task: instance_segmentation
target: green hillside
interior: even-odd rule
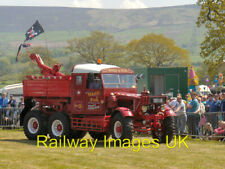
[[[38,45],[47,46],[52,49],[57,48],[64,47],[67,45],[66,41],[75,37],[79,37],[87,35],[89,31],[98,30],[107,32],[115,36],[116,39],[125,43],[132,39],[137,38],[137,39],[148,33],[153,33],[163,34],[168,37],[174,39],[179,46],[187,49],[191,52],[192,62],[197,62],[201,60],[199,56],[199,45],[203,38],[204,29],[198,29],[195,23],[199,13],[199,8],[195,5],[189,5],[185,6],[171,7],[161,8],[135,9],[130,10],[94,9],[70,8],[60,7],[0,7],[0,55],[5,56],[16,52],[19,44],[24,40],[24,32],[33,24],[36,19],[38,19],[44,28],[46,33],[37,38],[33,42],[33,46]]]

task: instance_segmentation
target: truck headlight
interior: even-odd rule
[[[147,112],[148,108],[148,106],[142,106],[142,111],[143,113]]]

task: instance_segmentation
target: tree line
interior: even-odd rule
[[[97,31],[93,31],[88,36],[80,38],[76,38],[68,40],[68,46],[60,51],[53,49],[48,49],[44,47],[36,47],[28,49],[29,53],[39,53],[46,65],[52,66],[56,63],[63,63],[63,67],[62,72],[69,74],[74,64],[85,63],[96,63],[97,59],[102,59],[102,62],[106,64],[114,64],[123,67],[160,67],[189,66],[191,65],[190,54],[187,50],[177,46],[173,40],[162,35],[154,34],[155,33],[148,34],[139,39],[135,39],[123,44],[114,38],[114,36],[108,33]],[[198,72],[200,77],[203,77],[208,74],[211,78],[219,72],[225,73],[224,65],[225,53],[225,0],[198,0],[198,4],[200,7],[200,14],[196,22],[198,26],[205,26],[207,30],[207,33],[204,40],[201,44],[201,50],[200,55],[203,59],[204,63],[199,66]],[[15,63],[12,58],[0,57],[0,84],[6,84],[20,82],[25,78],[25,76],[30,74],[35,75],[40,75],[40,71],[38,67],[33,65],[25,51],[21,56],[21,59],[19,63]]]
[[[92,31],[88,36],[80,38],[75,38],[68,41],[68,46],[64,50],[62,57],[55,57],[52,50],[50,50],[44,47],[38,47],[30,48],[28,52],[24,52],[21,54],[19,63],[15,63],[16,72],[16,76],[15,80],[21,81],[28,75],[40,75],[40,71],[37,65],[33,65],[35,64],[29,59],[28,53],[35,53],[39,54],[42,58],[45,64],[52,67],[55,63],[63,63],[63,67],[62,72],[69,74],[74,64],[87,63],[96,63],[98,59],[101,59],[103,64],[112,64],[124,67],[159,67],[190,66],[191,62],[190,61],[189,52],[185,49],[178,47],[173,40],[166,37],[162,35],[153,34],[148,34],[139,39],[132,40],[126,44],[123,44],[116,40],[113,35],[104,32],[96,31]],[[5,75],[9,76],[11,75],[7,73],[12,73],[12,71],[7,72],[5,69]],[[6,61],[2,63],[4,66]]]
[[[68,46],[60,51],[56,49],[49,49],[45,47],[33,47],[28,49],[27,52],[22,52],[18,63],[16,63],[13,57],[8,58],[6,57],[0,57],[0,83],[3,85],[14,83],[18,83],[25,79],[27,75],[41,75],[38,66],[29,59],[29,54],[36,53],[41,56],[45,64],[51,67],[56,63],[63,63],[62,72],[69,75],[74,64],[87,63],[96,63],[97,59],[101,59],[103,64],[112,64],[124,67],[162,67],[185,66],[189,66],[191,63],[188,51],[177,46],[173,40],[161,35],[153,34],[148,34],[139,39],[132,40],[124,45],[117,40],[116,41],[113,35],[104,32],[94,31],[85,37],[68,40]],[[61,56],[58,56],[60,52]]]
[[[115,40],[113,36],[107,33],[96,31],[92,31],[89,36],[83,38],[77,39],[77,38],[69,40],[67,49],[71,52],[80,57],[83,62],[91,62],[96,63],[98,58],[102,59],[103,63],[108,63],[126,67],[134,66],[149,67],[161,67],[184,66],[190,66],[190,60],[189,53],[188,51],[177,46],[173,40],[166,37],[162,35],[153,34],[148,34],[139,39],[132,40],[125,45]]]

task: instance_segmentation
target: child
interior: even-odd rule
[[[219,127],[216,129],[214,131],[216,135],[225,135],[225,121],[219,121],[218,124]]]
[[[211,123],[208,122],[204,124],[203,127],[203,135],[207,136],[208,137],[212,135],[213,133],[213,129]]]
[[[225,121],[219,121],[218,124],[219,127],[214,130],[214,134],[215,133],[213,136],[214,136],[213,139],[214,140],[224,140],[225,138]],[[216,137],[218,136],[223,136],[221,137]]]

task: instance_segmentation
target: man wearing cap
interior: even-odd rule
[[[212,108],[214,102],[213,95],[211,94],[208,95],[208,100],[206,102],[205,109],[206,107],[206,112],[209,112],[210,110],[210,108]]]
[[[11,107],[16,107],[16,101],[13,95],[10,95],[10,98],[8,103],[10,106]]]
[[[13,95],[10,95],[10,98],[8,104],[8,109],[6,113],[6,117],[9,118],[11,116],[15,117],[14,118],[14,121],[17,121],[17,111],[14,109],[14,112],[13,109],[10,108],[17,108],[16,107],[16,101]]]
[[[198,100],[196,99],[196,95],[198,95],[194,92],[190,94],[192,99],[190,103],[188,105],[188,111],[190,114],[188,116],[188,124],[189,134],[194,135],[198,135],[199,133],[198,122],[199,124],[200,119],[199,110],[199,106],[200,108]]]

